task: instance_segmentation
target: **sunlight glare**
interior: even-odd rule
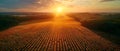
[[[65,7],[61,6],[57,6],[56,8],[55,6],[53,13],[54,11],[54,14],[58,16],[59,15],[66,14],[64,13],[65,11]]]
[[[56,12],[58,13],[62,13],[63,12],[63,8],[62,7],[58,7],[57,9],[56,7]]]

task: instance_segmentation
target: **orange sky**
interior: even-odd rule
[[[118,0],[13,0],[15,1],[11,0],[1,0],[0,5],[0,11],[3,12],[10,12],[8,11],[13,12],[17,12],[15,11],[20,12],[47,12],[45,11],[50,12],[51,12],[53,8],[54,9],[56,7],[58,7],[63,6],[67,8],[66,11],[69,12],[103,12],[101,11],[106,12],[120,12],[120,8],[119,4],[120,6],[120,1]]]

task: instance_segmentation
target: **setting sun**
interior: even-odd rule
[[[61,6],[56,6],[58,7],[54,7],[53,12],[56,14],[64,14],[65,10],[65,7]]]
[[[63,7],[58,7],[57,9],[56,7],[56,12],[59,13],[63,12]]]
[[[53,12],[54,13],[56,17],[58,17],[64,14],[65,14],[65,7],[61,6],[56,6],[58,7],[54,7]]]

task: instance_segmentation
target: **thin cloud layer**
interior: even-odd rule
[[[74,7],[79,8],[82,10],[82,8],[91,9],[99,9],[100,8],[106,10],[104,9],[109,8],[113,10],[114,9],[119,9],[120,8],[119,4],[120,6],[119,2],[120,4],[119,0],[0,0],[0,11],[22,11],[20,10],[27,11],[33,11],[37,10],[35,11],[41,10],[46,8],[50,9],[49,8],[55,5],[59,4],[73,8],[73,7],[76,8]]]
[[[0,0],[0,7],[9,8],[19,8],[29,6],[29,5],[42,7],[45,6],[50,5],[48,4],[52,3],[52,0]]]

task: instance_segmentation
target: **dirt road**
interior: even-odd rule
[[[84,27],[80,24],[81,23],[76,21],[72,18],[68,17],[57,17],[55,18],[51,21],[49,21],[37,23],[28,24],[24,25],[20,25],[9,29],[2,32],[0,32],[0,50],[9,51],[7,50],[23,51],[116,51],[120,50],[116,45],[105,39],[96,34],[90,30]]]

